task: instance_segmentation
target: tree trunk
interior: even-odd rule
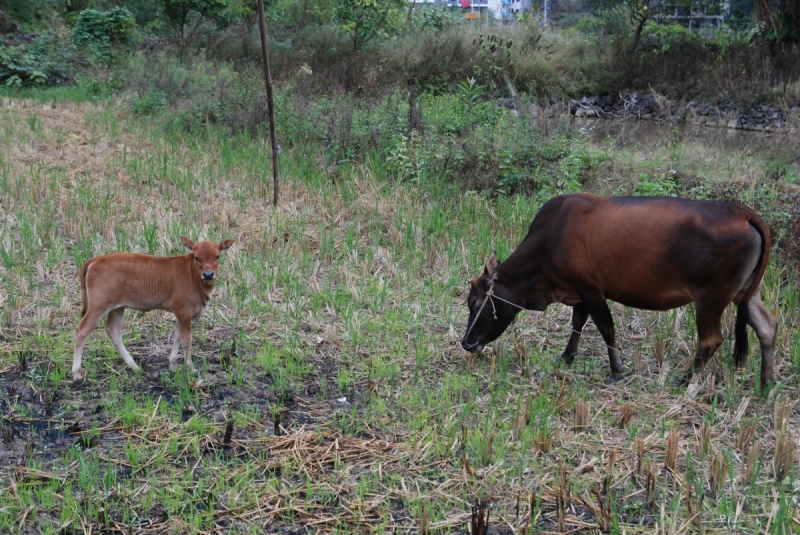
[[[647,17],[642,17],[639,21],[635,32],[633,41],[631,47],[631,53],[634,53],[636,51],[641,35],[644,26],[647,21]]]

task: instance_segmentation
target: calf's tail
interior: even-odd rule
[[[767,266],[771,247],[771,237],[768,229],[761,219],[753,213],[748,219],[749,224],[758,232],[761,238],[761,253],[754,271],[755,276],[752,283],[739,303],[734,333],[735,338],[733,356],[735,367],[742,367],[748,355],[748,338],[746,329],[749,317],[749,311],[748,307],[749,301],[759,288]]]
[[[79,277],[81,288],[82,303],[81,314],[81,318],[85,316],[88,306],[88,296],[87,291],[86,276],[91,260],[85,262],[81,268],[79,273]]]

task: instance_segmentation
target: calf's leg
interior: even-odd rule
[[[572,331],[567,345],[560,358],[568,365],[571,365],[577,352],[582,330],[588,319],[589,313],[586,307],[583,303],[579,303],[573,306],[572,321]]]
[[[621,380],[623,369],[615,339],[615,333],[612,316],[604,295],[596,290],[592,290],[578,293],[582,301],[585,305],[586,309],[600,332],[608,348],[609,360],[611,374],[608,382],[613,382]]]
[[[122,330],[125,307],[120,307],[109,311],[106,322],[106,329],[107,333],[122,357],[127,366],[134,371],[138,371],[139,368],[129,353],[124,344],[122,338]]]
[[[171,370],[176,369],[177,365],[176,363],[181,342],[180,339],[180,331],[179,326],[177,320],[176,322],[173,337],[173,347],[169,359],[169,365]]]
[[[170,369],[174,370],[177,366],[177,351],[175,351],[177,344],[177,334],[180,334],[180,341],[184,351],[186,365],[190,370],[194,371],[191,355],[191,350],[192,334],[191,330],[192,316],[179,313],[176,313],[176,331],[175,344],[173,348],[173,353],[170,358]]]
[[[81,319],[77,327],[72,369],[73,379],[74,383],[78,384],[82,383],[85,377],[85,372],[81,369],[82,355],[86,340],[89,335],[96,327],[106,312],[105,310],[88,309],[85,314]]]
[[[766,387],[774,378],[774,359],[777,331],[777,321],[767,310],[760,298],[760,290],[753,295],[748,303],[748,323],[755,331],[759,339],[762,357],[760,378],[762,387]]]

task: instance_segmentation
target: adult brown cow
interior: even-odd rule
[[[699,371],[722,343],[721,316],[731,301],[739,307],[735,329],[734,363],[739,367],[747,357],[747,323],[757,332],[762,352],[761,385],[772,382],[777,323],[760,300],[761,283],[768,261],[771,244],[768,230],[757,214],[742,204],[663,197],[608,197],[586,194],[556,196],[543,205],[531,224],[528,235],[506,261],[499,263],[494,253],[486,263],[483,275],[472,280],[468,303],[470,314],[462,348],[479,353],[484,345],[498,338],[521,309],[543,311],[550,303],[559,302],[573,307],[572,333],[562,357],[570,365],[577,352],[580,334],[590,315],[608,347],[612,381],[621,379],[623,371],[607,299],[638,309],[667,310],[694,302],[698,336],[694,371]]]

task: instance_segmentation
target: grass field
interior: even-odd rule
[[[451,181],[391,181],[379,158],[326,164],[313,143],[284,149],[280,205],[272,208],[269,143],[212,129],[188,135],[130,114],[124,101],[95,103],[41,92],[35,99],[4,99],[0,108],[0,406],[3,443],[0,447],[0,533],[428,533],[469,533],[473,507],[483,503],[489,509],[489,533],[788,533],[800,530],[800,472],[797,467],[800,342],[800,281],[790,262],[775,254],[764,282],[764,302],[779,321],[775,388],[761,392],[756,375],[760,357],[757,348],[742,371],[729,369],[734,311],[727,311],[718,373],[700,376],[687,389],[676,384],[693,354],[695,330],[691,308],[658,313],[613,307],[627,378],[608,387],[605,345],[590,320],[575,365],[568,370],[555,364],[569,336],[570,309],[556,304],[544,313],[526,313],[481,357],[470,357],[457,346],[466,324],[465,281],[477,274],[493,249],[504,259],[523,237],[542,200],[470,191]],[[165,312],[127,313],[124,340],[143,373],[130,373],[101,327],[90,338],[85,352],[86,384],[74,388],[69,371],[80,302],[77,266],[93,255],[124,249],[162,255],[184,254],[178,236],[237,240],[222,260],[221,279],[202,320],[194,322],[194,357],[202,375],[168,371],[172,317]],[[648,145],[598,140],[594,149],[606,153],[585,185],[587,190],[739,197],[758,209],[779,234],[778,247],[789,247],[798,194],[787,182],[762,184],[772,162],[746,146],[711,146],[689,136]]]

